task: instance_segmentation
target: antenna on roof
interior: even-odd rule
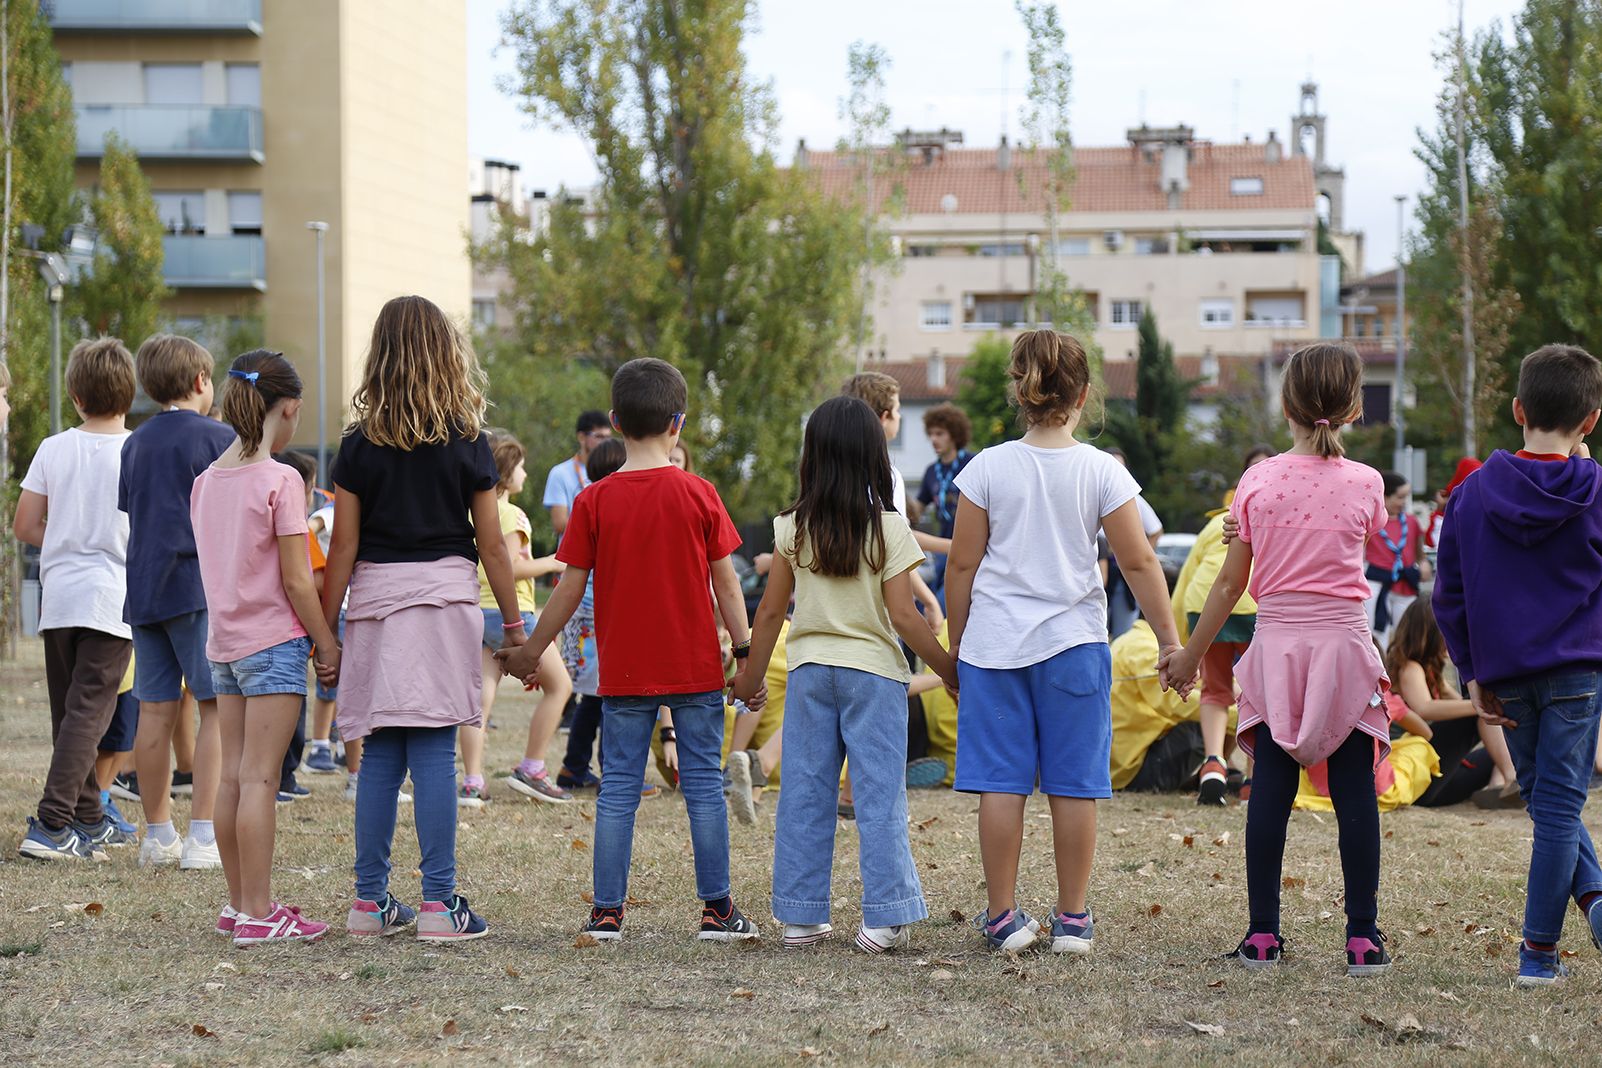
[[[1232,81],[1232,110],[1230,134],[1231,142],[1237,141],[1239,137],[1240,97],[1241,81],[1237,78]]]
[[[1147,95],[1146,90],[1143,86],[1139,92],[1138,101],[1138,118],[1141,125],[1146,125],[1146,105]]]

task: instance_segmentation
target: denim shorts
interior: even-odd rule
[[[482,609],[484,618],[483,646],[487,649],[493,651],[501,647],[505,633],[502,616],[498,609]],[[521,617],[526,633],[531,634],[535,624],[535,615],[531,612],[522,612]]]
[[[205,651],[208,635],[208,614],[203,609],[156,623],[131,626],[135,660],[135,695],[142,702],[167,702],[180,700],[185,682],[200,702],[214,699],[211,669]]]
[[[259,651],[231,663],[211,662],[211,673],[216,692],[220,695],[252,697],[281,694],[296,694],[304,697],[306,691],[307,665],[312,649],[310,637],[301,636]]]
[[[325,687],[320,680],[315,680],[316,698],[321,701],[337,701],[338,686]],[[345,638],[345,615],[342,609],[338,620],[337,631],[337,637],[342,646]]]

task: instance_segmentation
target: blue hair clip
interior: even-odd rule
[[[231,377],[242,379],[254,385],[256,384],[260,373],[255,371],[247,372],[231,369],[228,372]]]

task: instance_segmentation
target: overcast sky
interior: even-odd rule
[[[1340,4],[1254,0],[1123,0],[1059,0],[1074,69],[1073,138],[1083,146],[1121,144],[1130,126],[1187,123],[1209,140],[1263,139],[1272,127],[1284,141],[1304,77],[1318,82],[1320,110],[1327,116],[1327,158],[1346,170],[1346,225],[1367,231],[1367,270],[1381,270],[1395,261],[1397,193],[1414,194],[1424,179],[1413,152],[1416,127],[1434,125],[1433,109],[1441,78],[1432,58],[1455,17],[1456,0],[1348,0]],[[1026,41],[1010,0],[759,0],[757,24],[746,45],[752,75],[771,79],[781,118],[778,150],[787,162],[799,137],[816,147],[831,147],[843,132],[837,105],[846,90],[847,48],[857,39],[883,44],[892,59],[887,80],[894,128],[949,126],[963,131],[970,146],[996,144],[1005,122],[1016,138],[1026,76]],[[535,128],[495,83],[512,65],[500,43],[499,16],[508,0],[469,0],[470,151],[519,163],[529,189],[589,184],[595,171],[583,144],[568,131]],[[1465,0],[1469,30],[1498,20],[1505,33],[1522,0]]]

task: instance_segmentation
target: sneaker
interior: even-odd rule
[[[1384,947],[1386,936],[1376,930],[1376,938],[1360,937],[1349,937],[1347,944],[1347,975],[1354,977],[1364,977],[1384,974],[1390,970],[1392,962]]]
[[[275,799],[276,803],[281,805],[291,803],[297,800],[297,795],[288,791],[280,790],[276,793]]]
[[[310,942],[322,939],[328,930],[328,924],[309,920],[301,916],[299,909],[277,903],[266,917],[254,918],[240,914],[236,917],[232,943],[237,947],[293,941]]]
[[[648,799],[660,796],[663,792],[662,788],[655,784],[651,783],[643,783],[640,795],[642,799]]]
[[[457,791],[457,802],[459,807],[479,809],[484,807],[489,801],[485,784],[468,784],[464,782]]]
[[[1218,756],[1208,756],[1202,765],[1199,774],[1199,783],[1197,804],[1205,806],[1224,806],[1226,802],[1228,768]]]
[[[931,789],[939,787],[944,783],[948,770],[944,761],[938,758],[926,757],[909,762],[906,767],[906,788],[911,789]]]
[[[786,924],[782,945],[787,948],[796,948],[814,945],[832,937],[832,926],[829,922],[811,925]]]
[[[107,860],[107,856],[93,845],[85,835],[71,825],[53,832],[34,817],[28,817],[28,832],[19,844],[18,853],[22,856],[45,860]]]
[[[96,850],[101,850],[131,846],[138,843],[138,834],[125,831],[108,815],[103,815],[99,824],[94,826],[74,825],[73,829],[88,841],[91,847]]]
[[[556,780],[558,786],[569,791],[584,789],[598,789],[601,781],[588,767],[579,773],[572,772],[564,766],[558,773]]]
[[[170,791],[171,797],[176,798],[183,796],[192,796],[193,790],[193,773],[180,772],[174,771]]]
[[[203,843],[190,834],[183,841],[179,865],[181,870],[199,870],[220,868],[222,864],[219,850],[215,842]]]
[[[472,940],[484,937],[488,932],[487,923],[469,908],[467,900],[459,894],[454,894],[448,902],[425,901],[420,910],[416,936],[419,941],[459,941]]]
[[[1602,951],[1602,896],[1592,901],[1591,907],[1586,911],[1586,915],[1593,944]]]
[[[864,924],[858,927],[855,939],[855,946],[864,952],[871,954],[880,954],[907,946],[910,942],[910,926],[906,925],[890,927],[870,927]]]
[[[309,749],[300,768],[310,773],[327,774],[335,772],[337,767],[332,749],[327,747],[315,746]]]
[[[356,900],[347,916],[347,933],[353,936],[367,937],[392,935],[416,923],[416,913],[387,892],[383,901]]]
[[[1521,943],[1519,971],[1515,980],[1515,986],[1527,988],[1551,986],[1566,978],[1569,972],[1566,966],[1561,962],[1557,950],[1543,951],[1530,948],[1527,943]]]
[[[344,800],[351,802],[355,802],[357,795],[357,783],[348,781],[344,794]],[[397,793],[397,803],[402,805],[413,803],[413,796],[403,790]]]
[[[310,789],[292,781],[282,792],[288,793],[297,798],[309,796],[311,793]]]
[[[711,906],[704,907],[698,937],[701,941],[730,942],[752,940],[760,938],[760,930],[757,925],[742,915],[731,901],[728,914],[724,917],[717,914]]]
[[[171,843],[164,844],[147,831],[141,845],[138,861],[140,867],[161,867],[179,865],[183,854],[183,840],[175,838]]]
[[[106,816],[116,823],[120,830],[137,837],[138,833],[138,828],[124,817],[108,793],[102,793],[102,808]]]
[[[1054,953],[1066,953],[1078,955],[1087,955],[1093,950],[1094,922],[1093,916],[1087,908],[1086,914],[1080,918],[1064,913],[1054,914],[1051,921],[1052,947]]]
[[[756,822],[756,812],[752,792],[751,758],[748,751],[730,752],[728,759],[729,786],[727,791],[730,811],[741,824],[751,825]]]
[[[1249,934],[1227,958],[1238,960],[1247,970],[1263,970],[1277,966],[1281,961],[1285,946],[1283,940],[1277,935],[1266,932],[1258,932]]]
[[[1038,922],[1020,909],[1014,908],[1004,913],[995,920],[990,920],[987,912],[983,911],[974,917],[973,922],[985,937],[990,947],[996,950],[1015,952],[1026,948],[1035,942],[1040,926]]]
[[[623,918],[623,911],[622,907],[612,908],[593,907],[590,917],[582,929],[584,933],[601,942],[620,941],[622,936],[621,930]]]
[[[1245,777],[1241,783],[1238,794],[1238,799],[1241,804],[1249,804],[1250,794],[1251,796],[1252,781],[1250,777]]]
[[[837,803],[837,818],[841,820],[851,821],[855,821],[855,811],[853,802],[842,802]]]
[[[537,775],[528,775],[519,768],[503,780],[513,789],[540,802],[562,804],[571,803],[573,799],[569,793],[551,781],[548,775],[543,771]]]
[[[229,904],[225,904],[218,917],[214,931],[220,937],[233,938],[238,921],[242,915]]]
[[[115,776],[108,792],[114,797],[124,801],[137,802],[141,800],[139,792],[136,773],[130,772]]]

